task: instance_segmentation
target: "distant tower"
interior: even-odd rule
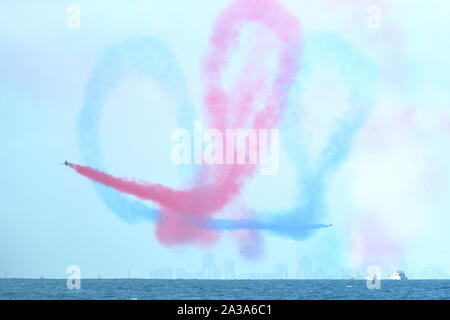
[[[234,279],[235,277],[235,269],[234,262],[232,259],[228,259],[225,261],[224,268],[224,279]]]
[[[315,278],[318,279],[324,279],[325,277],[325,273],[322,267],[319,267],[316,274]]]
[[[311,279],[312,275],[311,268],[311,263],[308,257],[304,256],[300,258],[299,265],[299,278],[302,279]]]
[[[210,253],[206,253],[203,257],[203,271],[202,269],[204,279],[210,279],[212,276],[214,272],[215,266],[215,258],[214,254]]]

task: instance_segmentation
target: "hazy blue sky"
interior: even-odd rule
[[[368,120],[357,135],[346,160],[331,177],[326,186],[326,213],[319,223],[334,223],[332,228],[319,230],[306,240],[296,241],[265,232],[262,238],[263,256],[252,261],[241,256],[236,241],[226,231],[215,246],[201,248],[189,244],[168,248],[158,244],[152,223],[129,224],[110,211],[98,196],[92,183],[57,163],[67,160],[79,163],[82,159],[79,141],[78,122],[87,82],[103,51],[109,46],[136,35],[152,35],[165,42],[176,58],[184,77],[194,117],[200,119],[202,106],[201,60],[208,50],[208,41],[215,19],[230,1],[95,1],[2,1],[0,6],[0,276],[8,272],[10,277],[65,277],[67,265],[80,265],[82,277],[125,277],[129,269],[134,277],[148,277],[153,268],[182,267],[189,271],[200,270],[204,253],[213,252],[220,266],[228,258],[234,259],[238,272],[272,272],[276,263],[289,263],[289,273],[295,273],[301,256],[308,256],[316,269],[320,267],[334,274],[344,267],[366,268],[368,263],[379,263],[391,271],[403,262],[415,273],[428,266],[436,266],[450,273],[450,236],[448,231],[450,220],[450,98],[448,82],[450,49],[448,13],[450,6],[446,1],[363,1],[358,4],[346,0],[341,7],[330,1],[279,0],[302,23],[305,34],[323,30],[336,34],[371,59],[380,71],[380,89],[378,98]],[[109,96],[99,126],[100,142],[106,169],[116,175],[173,185],[181,184],[177,169],[170,159],[170,133],[177,125],[167,92],[162,92],[150,78],[126,78]],[[341,104],[346,104],[338,99],[346,87],[317,63],[315,76],[308,80],[308,91],[300,95],[307,117],[300,120],[308,140],[302,142],[311,154],[322,147]],[[257,176],[244,190],[243,198],[250,208],[274,211],[291,208],[304,191],[293,178],[299,169],[282,147],[279,173],[275,176]],[[81,29],[71,30],[66,26],[66,8],[73,3],[81,8]],[[379,4],[381,11],[381,29],[373,30],[366,27],[368,4]],[[324,87],[332,88],[324,94]]]

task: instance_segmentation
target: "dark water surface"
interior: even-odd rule
[[[403,281],[381,280],[381,289],[368,289],[365,280],[161,280],[139,279],[81,279],[81,289],[68,290],[66,280],[58,279],[0,279],[0,299],[140,299],[214,299],[218,300],[233,299],[281,299],[285,300],[308,299],[402,299],[450,299],[450,280],[411,280]]]

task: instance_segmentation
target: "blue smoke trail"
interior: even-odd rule
[[[193,108],[189,105],[184,81],[176,60],[167,46],[160,40],[147,36],[143,37],[130,38],[120,43],[111,46],[104,53],[89,78],[84,99],[84,105],[80,113],[79,126],[79,140],[83,161],[88,165],[100,170],[104,168],[102,156],[100,151],[98,126],[102,108],[107,98],[124,77],[129,74],[150,77],[159,83],[162,88],[168,92],[173,99],[177,108],[177,122],[187,128],[193,125]],[[98,195],[110,210],[126,221],[132,223],[144,220],[153,221],[158,218],[159,209],[151,208],[139,201],[131,199],[112,189],[102,185],[94,183]]]
[[[354,137],[366,120],[375,100],[376,93],[377,75],[374,65],[362,54],[339,37],[330,33],[323,32],[305,35],[302,67],[291,97],[291,102],[286,113],[283,125],[284,133],[284,142],[288,148],[291,159],[300,167],[298,182],[306,191],[302,196],[297,207],[260,220],[240,219],[216,219],[192,221],[206,228],[221,230],[255,229],[266,230],[298,240],[304,239],[310,236],[314,230],[329,227],[316,221],[321,220],[326,212],[325,194],[328,179],[346,158],[351,148]],[[183,80],[175,59],[163,43],[152,37],[130,39],[109,48],[105,53],[91,76],[87,88],[84,105],[80,117],[80,144],[84,161],[90,166],[102,169],[103,163],[100,152],[98,132],[98,122],[102,106],[113,88],[117,86],[127,72],[134,71],[157,80],[163,88],[172,94],[178,107],[178,122],[183,123],[186,129],[192,125],[191,107],[188,102]],[[293,118],[289,113],[295,108],[302,107],[297,102],[314,67],[324,61],[331,62],[340,67],[343,79],[351,89],[351,95],[349,101],[350,108],[337,122],[325,147],[316,159],[311,159],[298,142],[299,138],[292,129],[298,124],[292,123]],[[125,220],[131,223],[143,220],[153,221],[158,218],[159,209],[153,209],[141,202],[127,198],[115,190],[95,183],[97,192],[109,209]]]
[[[268,230],[283,236],[299,240],[309,237],[314,230],[330,226],[318,222],[326,213],[325,195],[328,179],[345,160],[351,148],[355,135],[365,122],[375,102],[377,82],[377,72],[370,60],[336,35],[325,32],[305,34],[304,48],[302,66],[291,96],[291,102],[286,112],[282,128],[288,128],[284,132],[284,140],[291,159],[301,168],[297,180],[305,192],[300,195],[299,204],[296,208],[283,212],[278,212],[269,218],[258,220],[249,220],[245,219],[235,220],[222,219],[206,222],[205,227],[224,230],[255,229]],[[311,159],[299,143],[299,137],[294,135],[294,128],[299,125],[292,122],[295,117],[290,114],[294,108],[303,107],[297,101],[314,67],[323,62],[332,63],[339,67],[340,72],[344,80],[351,90],[349,101],[350,108],[338,120],[333,129],[324,148],[320,153],[317,159]]]

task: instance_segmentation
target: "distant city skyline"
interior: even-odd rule
[[[216,256],[213,253],[209,252],[204,254],[196,269],[186,269],[182,267],[171,268],[173,267],[156,268],[149,271],[148,276],[140,277],[134,277],[131,269],[128,269],[126,276],[117,278],[144,279],[186,279],[209,280],[241,280],[245,279],[258,280],[289,280],[313,280],[320,279],[353,280],[366,280],[367,273],[367,269],[359,268],[344,267],[334,271],[320,266],[313,267],[313,264],[307,256],[303,256],[299,259],[298,264],[290,267],[288,263],[273,263],[273,271],[267,270],[263,271],[245,272],[241,273],[235,267],[235,263],[233,259],[224,259],[223,263],[216,260]],[[450,274],[441,268],[432,266],[424,268],[416,272],[410,272],[407,265],[404,261],[397,268],[393,267],[389,268],[381,268],[382,279],[388,279],[393,272],[400,271],[404,271],[408,279],[450,279]],[[3,278],[9,278],[10,273],[8,272],[3,274]],[[99,272],[98,279],[115,279],[102,277]],[[41,275],[40,278],[45,278],[45,275]]]

